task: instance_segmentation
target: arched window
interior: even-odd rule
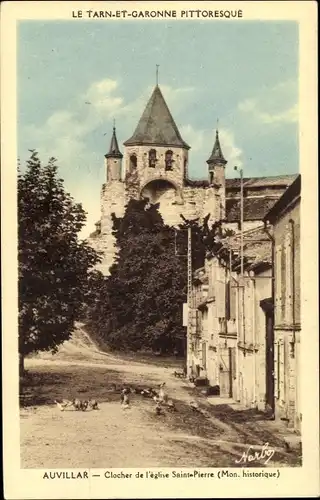
[[[214,179],[214,175],[213,172],[209,172],[209,181],[210,185],[213,184]]]
[[[155,149],[151,149],[149,152],[149,167],[154,168],[156,166],[157,158],[156,150]]]
[[[136,154],[135,156],[134,154],[130,156],[130,172],[132,172],[137,166],[137,159]]]
[[[165,153],[165,169],[168,170],[172,170],[173,164],[173,152],[170,150]]]

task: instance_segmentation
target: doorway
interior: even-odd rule
[[[274,381],[274,310],[272,300],[271,298],[264,300],[260,302],[260,306],[261,306],[265,314],[265,339],[266,371],[265,375],[266,379],[265,381],[266,387],[266,405],[271,409],[274,414],[275,406]]]

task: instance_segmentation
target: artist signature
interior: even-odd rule
[[[257,451],[252,449],[252,446],[250,445],[247,450],[243,452],[241,457],[239,460],[235,460],[235,463],[244,463],[264,460],[264,462],[266,465],[273,456],[275,452],[275,450],[270,447],[269,448],[269,443],[265,443],[261,449],[261,450]]]

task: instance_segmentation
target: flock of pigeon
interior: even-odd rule
[[[130,403],[129,394],[140,394],[142,397],[152,399],[155,404],[155,413],[158,415],[162,414],[164,405],[168,411],[177,411],[174,402],[169,398],[166,390],[165,389],[165,382],[159,385],[159,391],[152,388],[144,388],[140,387],[130,388],[124,388],[121,392],[121,403],[125,409],[130,407]]]
[[[99,410],[99,406],[97,401],[95,399],[87,400],[83,400],[77,399],[69,400],[63,399],[65,400],[59,401],[54,400],[54,402],[61,411],[63,411],[68,408],[72,408],[77,411],[85,411],[89,409],[94,410]]]
[[[151,399],[155,404],[155,411],[156,415],[161,415],[165,407],[167,411],[173,412],[177,411],[174,402],[168,396],[168,394],[165,388],[165,382],[159,385],[159,390],[151,388],[135,387],[122,387],[120,391],[120,402],[123,409],[130,409],[130,395],[134,394],[141,395],[142,397]],[[95,399],[87,400],[74,399],[72,400],[65,400],[59,401],[55,400],[54,402],[61,411],[68,409],[73,409],[77,411],[98,410],[100,409],[98,403]],[[190,401],[189,405],[192,410],[202,412],[199,407],[198,403],[194,401]],[[114,383],[112,386],[113,391],[117,391],[117,389]]]

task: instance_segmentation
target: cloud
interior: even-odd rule
[[[298,96],[297,83],[293,81],[289,81],[285,82],[281,82],[272,88],[260,91],[259,95],[253,98],[248,98],[242,101],[238,105],[238,110],[250,117],[256,122],[267,125],[276,125],[294,123],[298,122],[299,116]]]
[[[81,233],[82,238],[94,230],[94,223],[100,218],[100,198],[101,180],[100,176],[103,166],[103,156],[92,148],[90,141],[94,140],[94,133],[97,131],[102,134],[102,127],[114,118],[119,119],[120,123],[125,124],[121,129],[121,135],[129,134],[135,126],[154,87],[147,87],[141,96],[127,103],[120,92],[119,82],[113,79],[105,78],[105,79],[94,82],[69,104],[67,109],[56,110],[41,126],[29,125],[24,127],[20,134],[23,139],[23,143],[37,150],[42,161],[46,160],[53,156],[58,159],[59,170],[60,176],[64,179],[66,188],[72,195],[76,201],[81,201],[84,208],[88,213],[86,226]],[[175,88],[168,86],[160,86],[169,106],[174,105],[176,115],[185,105],[186,100],[190,100],[190,95],[195,89],[190,87],[180,88]],[[117,137],[120,139],[120,130]],[[107,149],[108,144],[104,143]]]
[[[191,166],[190,175],[195,176],[206,175],[207,171],[207,166],[206,161],[210,156],[215,140],[215,130],[201,130],[195,129],[189,124],[181,127],[180,130],[182,136],[187,143],[191,145],[190,158],[191,156],[191,162],[189,162]],[[227,168],[227,173],[229,168],[233,170],[234,165],[241,167],[243,162],[242,158],[243,152],[236,144],[235,134],[230,129],[222,128],[219,131],[219,137],[220,143],[224,157],[228,161]],[[201,165],[196,165],[192,160],[193,153],[202,158]]]

